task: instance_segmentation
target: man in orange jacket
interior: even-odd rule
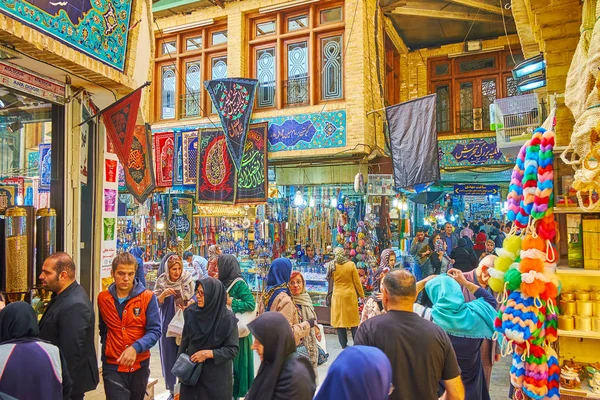
[[[102,347],[103,376],[106,399],[133,400],[143,400],[150,372],[149,367],[150,350],[157,342],[161,334],[161,329],[158,302],[154,294],[143,286],[135,277],[137,265],[136,259],[129,253],[121,253],[113,260],[111,274],[114,280],[107,290],[102,292],[98,295],[99,325]]]

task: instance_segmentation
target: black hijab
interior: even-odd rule
[[[266,312],[248,324],[248,328],[252,334],[264,347],[263,359],[258,372],[248,394],[245,398],[247,400],[271,399],[276,388],[281,371],[288,356],[296,351],[296,347],[291,327],[288,321],[281,313],[275,312]]]
[[[226,291],[236,278],[242,278],[240,266],[235,256],[228,254],[223,254],[218,257],[217,263],[219,276],[218,274],[219,279],[223,284]]]
[[[207,277],[200,280],[196,281],[196,290],[201,285],[204,290],[204,305],[201,309],[196,302],[185,309],[184,316],[184,331],[189,337],[188,348],[183,350],[193,349],[193,351],[213,349],[220,347],[229,336],[233,329],[237,329],[237,320],[232,312],[226,308],[226,293],[225,289],[220,281],[211,277]]]
[[[25,339],[38,338],[39,336],[39,329],[35,312],[34,311],[30,304],[23,302],[15,302],[7,305],[0,313],[0,343],[11,341],[16,341]]]

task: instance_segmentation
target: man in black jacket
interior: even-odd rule
[[[94,390],[99,381],[94,335],[95,316],[92,304],[86,292],[75,280],[75,265],[72,259],[68,254],[60,252],[52,255],[45,260],[39,278],[44,288],[53,292],[52,298],[40,322],[40,338],[48,341],[57,346],[64,354],[73,384],[70,400],[76,400],[83,399],[86,392]]]

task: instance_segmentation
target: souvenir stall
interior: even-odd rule
[[[557,272],[561,278],[562,288],[559,305],[561,312],[559,319],[559,359],[562,368],[561,391],[563,399],[600,398],[600,353],[598,344],[600,339],[600,258],[598,248],[600,241],[600,182],[598,178],[600,115],[600,3],[595,0],[584,0],[580,41],[568,74],[564,100],[573,115],[575,122],[568,146],[557,151],[561,161],[555,164],[556,212],[559,218],[560,235],[557,247],[561,261]]]

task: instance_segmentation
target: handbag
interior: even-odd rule
[[[195,386],[198,381],[201,374],[202,370],[203,363],[195,363],[191,360],[190,356],[185,353],[181,353],[172,368],[171,373],[178,378],[181,383],[185,385],[191,386]]]
[[[322,365],[326,363],[328,360],[329,355],[319,344],[318,347],[318,365]]]
[[[246,326],[256,318],[257,310],[256,304],[253,310],[242,313],[234,313],[238,321],[237,324],[239,337],[242,338],[247,337],[250,333],[249,328]],[[236,278],[230,285],[227,289],[228,294],[230,290],[238,281],[246,282],[241,278]]]

